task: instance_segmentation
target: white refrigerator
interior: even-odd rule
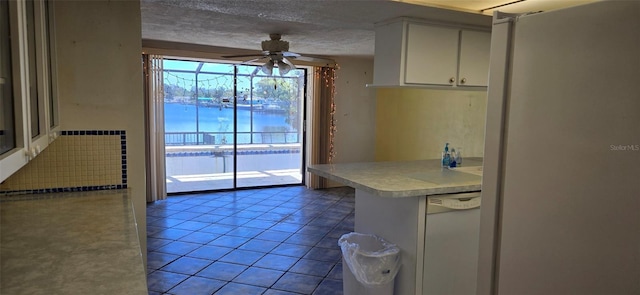
[[[640,294],[640,1],[603,1],[560,10],[516,16],[495,13],[492,34],[491,55],[482,192],[477,294],[528,295],[585,294]]]

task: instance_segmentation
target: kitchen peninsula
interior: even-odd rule
[[[402,295],[423,294],[423,275],[425,248],[425,235],[427,204],[427,198],[445,194],[476,192],[481,191],[482,158],[464,158],[464,166],[456,169],[442,168],[439,160],[427,160],[387,162],[352,163],[309,165],[308,171],[317,175],[352,187],[356,189],[355,213],[355,232],[374,234],[398,246],[401,250],[401,266],[395,281],[395,294]]]

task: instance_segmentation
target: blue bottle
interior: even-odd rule
[[[451,155],[449,151],[449,143],[446,143],[444,149],[444,150],[442,153],[442,167],[449,167],[451,160]]]
[[[456,148],[452,148],[451,151],[449,167],[456,167],[457,165],[457,155],[455,149]]]

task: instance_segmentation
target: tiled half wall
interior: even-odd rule
[[[126,134],[124,130],[88,130],[86,131],[62,131],[60,136],[36,157],[13,175],[0,184],[0,195],[7,195],[78,191],[86,191],[127,188]]]

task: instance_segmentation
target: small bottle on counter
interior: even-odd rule
[[[453,167],[452,168],[457,166],[457,161],[456,163],[457,156],[455,148],[452,148],[450,158],[450,162],[449,167]]]
[[[461,148],[459,147],[458,147],[456,155],[456,160],[457,166],[461,166],[462,164]]]
[[[451,160],[451,155],[449,151],[449,143],[445,143],[444,151],[442,153],[442,167],[449,167]]]

